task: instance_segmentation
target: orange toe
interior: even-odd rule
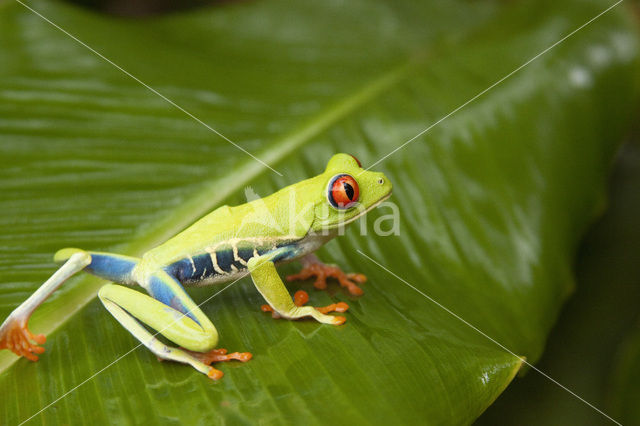
[[[318,289],[319,290],[326,290],[327,288],[326,277],[323,275],[318,275],[315,281],[314,282],[314,288]]]
[[[351,295],[356,296],[360,296],[364,294],[364,292],[361,288],[356,285],[351,285],[353,286],[348,286],[347,288]]]
[[[208,352],[200,352],[190,351],[183,348],[183,350],[191,355],[203,363],[210,366],[206,376],[214,380],[218,380],[223,377],[224,373],[221,371],[211,366],[212,363],[229,361],[233,360],[237,360],[242,362],[246,362],[252,359],[252,354],[247,352],[242,353],[236,352],[228,354],[226,349],[222,348],[214,349]]]
[[[46,338],[43,334],[34,335],[27,329],[26,322],[18,321],[12,321],[6,325],[4,330],[0,334],[0,349],[8,349],[19,356],[23,356],[32,361],[38,361],[39,357],[35,354],[42,354],[46,349],[40,345],[45,344]]]
[[[359,273],[347,273],[346,276],[348,279],[356,282],[360,284],[364,283],[367,281],[367,277],[363,274]]]
[[[294,304],[297,306],[302,306],[306,304],[309,300],[309,298],[308,293],[303,290],[298,290],[294,295]]]
[[[215,362],[224,362],[233,360],[237,360],[242,362],[246,362],[252,359],[252,354],[248,352],[238,353],[240,352],[227,353],[226,349],[221,348],[219,349],[214,349],[206,353],[189,351],[188,352],[205,364],[209,365]]]
[[[301,280],[305,280],[315,276],[314,288],[322,290],[327,288],[326,278],[334,278],[354,296],[361,296],[364,292],[358,285],[367,281],[366,275],[356,273],[345,273],[339,268],[335,266],[326,265],[322,263],[312,263],[303,267],[300,273],[287,276],[287,281]]]
[[[338,312],[342,313],[347,311],[349,308],[348,304],[344,302],[340,302],[338,303],[332,304],[325,307],[317,307],[316,309],[320,312],[324,314],[326,314],[330,312]]]
[[[341,325],[345,323],[346,322],[346,318],[342,316],[335,316],[334,319],[334,325]]]
[[[210,369],[207,374],[208,377],[214,380],[218,380],[222,378],[224,374],[223,372],[212,367],[210,367]]]

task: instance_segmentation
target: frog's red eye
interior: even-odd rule
[[[359,186],[353,177],[347,174],[340,174],[335,176],[330,180],[328,188],[328,194],[327,194],[329,203],[335,208],[340,209],[347,209],[354,206],[357,202],[359,198]]]
[[[362,168],[361,162],[358,159],[358,158],[352,155],[351,155],[352,157],[357,163],[360,168]]]

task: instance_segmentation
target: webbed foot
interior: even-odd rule
[[[16,320],[9,317],[0,328],[0,349],[8,349],[19,356],[23,356],[32,361],[38,361],[39,357],[35,354],[42,354],[46,349],[40,345],[45,344],[46,338],[43,334],[33,334],[28,330],[26,321]]]
[[[326,314],[332,312],[337,312],[341,313],[346,312],[349,308],[348,304],[344,302],[339,302],[323,307],[316,307],[314,308],[323,314]],[[305,305],[309,299],[308,293],[302,290],[298,290],[294,295],[294,302],[296,306],[300,307]],[[260,307],[263,312],[271,312],[272,318],[277,319],[282,317],[278,313],[274,311],[272,307],[267,304],[265,304]],[[334,316],[334,325],[342,325],[346,320],[346,318],[342,316]]]
[[[204,352],[184,351],[186,352],[204,364],[210,366],[208,371],[207,376],[212,379],[217,380],[223,377],[224,373],[223,372],[212,367],[210,365],[215,362],[223,362],[233,360],[237,360],[242,362],[246,362],[252,359],[252,354],[248,352],[244,352],[242,353],[236,352],[228,354],[226,349],[221,348],[219,349],[214,349],[205,353]]]
[[[344,273],[339,267],[325,264],[315,258],[312,260],[304,263],[303,269],[297,274],[290,275],[286,277],[289,282],[297,280],[306,280],[315,276],[314,288],[322,290],[327,289],[326,278],[334,278],[338,280],[341,286],[346,287],[350,294],[355,296],[359,296],[363,294],[363,290],[357,285],[364,283],[367,279],[365,275],[357,273]]]

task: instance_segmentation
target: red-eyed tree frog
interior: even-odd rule
[[[326,277],[336,278],[353,295],[363,294],[358,284],[367,280],[362,274],[346,274],[336,267],[322,264],[312,253],[336,236],[343,227],[368,212],[390,196],[392,185],[383,174],[364,170],[356,158],[347,154],[335,154],[322,174],[286,187],[271,195],[234,207],[222,206],[205,216],[177,235],[138,258],[102,252],[95,252],[72,248],[61,249],[53,258],[62,265],[39,289],[9,315],[0,328],[0,349],[8,349],[33,361],[43,352],[44,335],[32,334],[27,327],[28,320],[35,309],[67,279],[82,270],[118,284],[105,284],[98,292],[99,299],[120,324],[159,358],[188,364],[213,379],[222,378],[222,372],[212,367],[210,363],[234,359],[247,362],[251,357],[250,353],[226,353],[226,349],[215,349],[218,342],[218,332],[212,323],[186,293],[183,286],[200,286],[235,281],[250,273],[256,287],[268,304],[262,309],[272,311],[274,316],[289,319],[311,317],[324,324],[340,325],[346,321],[345,317],[326,315],[332,311],[345,311],[349,306],[342,302],[322,308],[304,306],[307,294],[297,294],[294,302],[276,271],[276,265],[298,259],[303,261],[302,273],[287,277],[290,281],[316,276],[315,287],[321,289],[326,288]],[[146,325],[181,347],[172,347],[162,343],[141,324]],[[139,285],[147,294],[133,289]]]

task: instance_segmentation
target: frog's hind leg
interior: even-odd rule
[[[34,310],[68,279],[79,271],[84,270],[107,279],[125,283],[131,283],[131,272],[139,259],[108,253],[87,252],[73,247],[58,251],[53,259],[62,265],[45,283],[24,302],[10,314],[0,328],[0,349],[8,349],[33,361],[39,360],[37,354],[43,353],[45,349],[41,346],[46,340],[45,335],[33,334],[27,328],[28,321]]]
[[[14,310],[10,314],[0,327],[0,349],[9,349],[18,355],[23,356],[32,361],[38,361],[38,354],[44,353],[44,349],[41,345],[45,343],[46,339],[44,335],[40,334],[35,335],[30,332],[27,326],[29,318],[37,307],[43,302],[61,285],[69,278],[89,265],[92,257],[86,252],[78,250],[68,256],[65,263],[26,300]]]
[[[123,286],[110,284],[102,287],[99,293],[100,300],[113,316],[137,339],[159,358],[185,363],[214,379],[222,378],[222,372],[208,365],[212,362],[232,360],[248,361],[251,357],[251,353],[238,353],[228,354],[222,349],[213,349],[218,341],[218,334],[214,325],[186,293],[178,281],[164,271],[159,271],[150,275],[149,281],[142,285],[151,295],[150,296]],[[159,333],[185,349],[167,346],[155,337]],[[143,323],[157,331],[155,336],[144,327]]]

